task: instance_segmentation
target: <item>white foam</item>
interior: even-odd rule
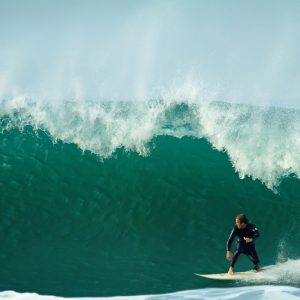
[[[204,136],[219,150],[223,150],[227,152],[234,166],[240,177],[250,176],[254,179],[258,179],[264,182],[269,188],[273,188],[278,185],[282,176],[294,174],[299,178],[300,172],[300,162],[299,158],[300,140],[300,115],[298,110],[269,107],[255,107],[247,105],[232,105],[218,103],[211,105],[203,105],[199,107],[199,119],[201,131],[200,135]]]
[[[289,260],[282,263],[278,263],[275,265],[267,267],[265,271],[257,273],[255,277],[243,280],[249,282],[255,282],[276,284],[293,285],[300,285],[300,259],[297,260]]]
[[[61,140],[66,143],[74,143],[83,151],[88,150],[103,158],[108,157],[117,149],[122,147],[128,151],[135,151],[142,155],[149,155],[149,142],[157,135],[169,135],[177,137],[190,136],[198,138],[205,138],[217,149],[227,153],[235,169],[241,178],[248,176],[260,180],[272,189],[276,189],[282,177],[292,174],[300,178],[300,115],[299,110],[293,109],[269,107],[258,107],[218,102],[206,102],[197,98],[198,92],[194,91],[189,96],[188,100],[180,101],[184,93],[180,92],[167,95],[165,100],[133,102],[87,102],[73,101],[58,103],[46,104],[42,101],[35,101],[20,96],[1,102],[0,111],[0,117],[9,116],[10,120],[1,130],[8,130],[13,127],[17,127],[22,130],[26,125],[30,125],[35,129],[45,130],[50,133],[54,141]]]
[[[249,287],[227,288],[212,288],[193,290],[184,291],[166,294],[135,296],[98,297],[88,298],[67,298],[51,296],[44,296],[33,293],[19,293],[12,291],[8,291],[0,292],[0,299],[19,300],[60,300],[64,299],[75,300],[75,299],[82,300],[91,300],[104,299],[121,300],[132,299],[139,300],[146,299],[144,300],[175,299],[196,299],[200,300],[202,299],[227,300],[231,299],[240,300],[238,299],[257,300],[263,299],[266,300],[292,300],[300,298],[300,289],[287,286],[253,286]]]

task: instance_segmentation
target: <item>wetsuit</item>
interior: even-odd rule
[[[235,225],[227,241],[226,247],[228,252],[229,251],[230,251],[232,243],[235,237],[238,237],[237,246],[237,248],[233,256],[232,262],[231,263],[231,267],[234,268],[234,266],[240,254],[242,253],[248,256],[251,261],[252,261],[253,265],[253,269],[257,270],[260,268],[259,265],[259,260],[255,247],[255,239],[259,237],[259,233],[257,228],[253,225],[251,224],[247,224],[247,225],[244,229],[240,229]],[[253,239],[253,241],[248,243],[242,238],[247,237]]]

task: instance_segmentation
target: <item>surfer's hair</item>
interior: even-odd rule
[[[240,223],[243,223],[248,224],[249,223],[248,219],[245,214],[238,214],[236,217],[236,219],[240,221]]]

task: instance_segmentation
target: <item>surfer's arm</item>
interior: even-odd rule
[[[231,246],[234,239],[236,235],[236,227],[234,227],[232,231],[231,232],[231,233],[227,241],[226,246],[226,250],[229,251],[231,250]]]

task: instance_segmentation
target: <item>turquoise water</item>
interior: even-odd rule
[[[155,0],[149,1],[61,0],[0,0],[0,299],[21,300],[74,298],[124,296],[136,299],[294,299],[300,296],[299,203],[300,181],[300,104],[299,100],[300,64],[300,34],[299,1],[243,1]],[[194,273],[217,273],[226,271],[229,263],[225,259],[225,244],[237,214],[244,212],[259,229],[261,236],[257,242],[257,249],[263,266],[273,266],[253,279],[236,282],[217,282],[195,277]],[[236,270],[248,270],[251,266],[246,257],[240,257]]]
[[[141,135],[146,134],[147,140],[144,145],[117,148],[108,156],[111,139],[107,139],[110,127],[106,122],[106,137],[103,132],[97,136],[99,144],[98,151],[80,150],[81,144],[55,138],[53,126],[47,132],[44,125],[36,126],[34,112],[30,113],[31,118],[23,111],[2,115],[0,141],[0,205],[1,209],[0,230],[2,245],[0,249],[1,270],[0,277],[0,289],[68,297],[162,294],[183,290],[244,286],[264,283],[300,287],[300,278],[298,270],[299,244],[300,204],[297,197],[300,191],[300,183],[293,170],[297,171],[297,164],[293,165],[272,182],[252,178],[261,174],[280,173],[274,166],[262,173],[255,161],[245,169],[255,173],[242,176],[234,163],[235,157],[230,157],[230,151],[218,151],[208,137],[196,137],[196,118],[189,105],[177,105],[154,120],[159,126],[158,134],[148,135],[142,127]],[[266,277],[261,282],[235,283],[222,283],[196,278],[193,273],[219,273],[227,270],[229,264],[225,259],[225,243],[234,223],[235,215],[243,211],[260,230],[261,236],[257,242],[257,249],[263,265],[276,265],[278,271],[275,277]],[[238,116],[237,137],[243,138],[243,129],[250,127],[255,115],[267,116],[260,128],[261,138],[268,132],[267,146],[279,141],[274,138],[267,121],[279,115],[288,127],[297,125],[296,111],[266,108],[264,114],[255,108],[247,107],[248,115]],[[69,124],[83,130],[72,133],[73,138],[94,128],[93,135],[104,128],[99,119],[84,129],[87,119],[75,117],[62,127],[60,117],[56,113],[56,126],[69,131]],[[223,117],[232,109],[245,113],[245,107],[216,104]],[[252,267],[246,257],[242,257],[237,264],[237,270],[245,270]],[[126,125],[128,139],[136,128]],[[132,121],[126,113],[121,119]],[[50,115],[44,110],[44,120]],[[189,133],[182,135],[182,128]],[[287,134],[281,139],[289,140]],[[186,120],[181,125],[177,120]],[[163,130],[170,133],[162,135]],[[276,160],[277,167],[281,161]]]

